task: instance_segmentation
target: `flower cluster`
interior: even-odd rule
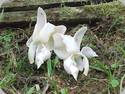
[[[83,71],[84,68],[84,74],[87,75],[89,70],[89,63],[88,58],[95,57],[99,56],[91,49],[92,48],[86,46],[81,49],[80,48],[80,44],[81,46],[82,39],[84,35],[87,30],[87,27],[85,26],[81,27],[75,34],[74,37],[73,37],[69,35],[65,35],[67,28],[63,25],[56,26],[48,22],[47,21],[46,14],[43,9],[39,7],[37,13],[37,21],[35,26],[34,31],[32,35],[26,43],[29,48],[28,53],[28,57],[31,64],[35,63],[37,66],[37,68],[41,68],[40,67],[45,61],[51,57],[52,50],[58,57],[64,61],[64,68],[68,74],[74,75],[73,76],[76,81],[79,71]]]

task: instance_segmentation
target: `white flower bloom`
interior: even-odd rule
[[[63,35],[58,33],[53,36],[54,38],[54,51],[59,58],[64,60],[64,68],[68,74],[74,75],[73,76],[76,81],[77,79],[77,78],[79,71],[83,71],[84,68],[84,75],[88,76],[87,75],[89,70],[89,62],[87,58],[87,57],[89,58],[99,56],[89,47],[83,47],[81,51],[80,50],[80,45],[82,41],[82,39],[84,35],[87,30],[87,27],[84,27],[84,26],[78,30],[74,36],[75,37],[73,37],[69,35]]]
[[[89,70],[89,63],[87,58],[85,57],[87,56],[85,56],[80,53],[78,53],[71,55],[71,56],[64,60],[64,68],[68,74],[74,75],[73,76],[76,81],[77,79],[77,78],[79,71],[83,71],[83,67],[84,69],[84,74],[87,75]]]
[[[37,13],[37,21],[35,26],[34,31],[32,35],[29,39],[26,44],[29,48],[28,54],[29,60],[31,64],[34,63],[34,60],[36,56],[35,64],[36,62],[38,69],[40,66],[40,65],[44,63],[44,61],[48,59],[49,57],[50,59],[51,53],[50,51],[53,50],[54,46],[54,42],[53,35],[57,33],[64,34],[66,30],[66,27],[63,25],[56,26],[48,22],[47,23],[46,14],[43,9],[39,7]],[[41,45],[43,46],[40,46]]]
[[[42,8],[38,8],[37,17],[37,21],[35,26],[34,31],[32,35],[29,39],[26,44],[29,48],[28,54],[29,60],[31,64],[34,63],[34,59],[35,61],[36,66],[37,64],[37,68],[41,68],[40,67],[45,61],[51,57],[51,51],[54,50],[54,51],[59,58],[64,60],[64,68],[68,74],[74,75],[73,76],[76,81],[79,71],[83,71],[84,68],[84,74],[87,76],[89,69],[89,62],[87,58],[95,57],[99,56],[89,47],[83,47],[81,51],[80,52],[80,47],[82,40],[82,39],[84,35],[87,30],[87,27],[84,26],[78,30],[74,36],[75,37],[73,37],[69,35],[64,35],[65,31],[66,31],[66,27],[64,25],[56,26],[48,22],[47,21],[46,17],[46,13],[44,12]]]
[[[37,45],[36,45],[32,42],[31,41],[28,52],[28,56],[30,64],[33,64],[34,62],[34,60],[35,58]]]
[[[81,28],[75,33],[74,38],[79,48],[80,51],[80,47],[82,40],[82,39],[87,30],[87,28],[88,27],[84,26]]]
[[[86,56],[80,53],[81,54],[76,54],[74,57],[78,67],[80,71],[83,71],[84,68],[84,75],[87,76],[89,69],[89,62]]]
[[[34,63],[35,55],[36,55],[37,43],[33,42],[36,41],[33,39],[36,39],[40,31],[44,26],[47,21],[46,20],[46,15],[44,11],[42,10],[44,9],[38,8],[37,15],[37,21],[35,26],[34,31],[32,35],[28,40],[26,44],[29,48],[28,52],[28,56],[30,63],[30,64]]]
[[[79,29],[76,33],[74,37],[73,37],[69,35],[56,34],[52,37],[54,37],[54,51],[59,58],[61,59],[65,59],[72,54],[78,52],[80,52],[80,46],[82,39],[82,38],[87,30],[87,27],[84,27],[83,25],[83,27]]]
[[[87,27],[84,26],[78,30],[75,34],[74,37],[73,37],[69,35],[64,35],[63,40],[64,45],[65,44],[67,51],[67,52],[71,53],[75,53],[80,51],[80,45],[82,41],[82,39],[86,31],[87,31]]]
[[[64,34],[66,30],[66,27],[63,25],[56,26],[48,22],[47,23],[46,15],[42,8],[39,7],[38,9],[37,16],[37,21],[35,26],[34,31],[32,35],[27,42],[27,44],[28,48],[31,42],[35,42],[36,44],[39,43],[45,43],[43,44],[52,43],[49,41],[52,41],[51,37],[52,39],[52,37],[55,33],[59,33]]]
[[[83,55],[84,54],[87,58],[98,57],[98,55],[91,49],[92,48],[85,46],[87,47],[83,47],[81,51]]]
[[[53,36],[54,40],[54,51],[56,54],[60,59],[64,59],[68,57],[68,56],[71,54],[67,52],[66,47],[62,40],[63,40],[63,35],[58,33]]]
[[[72,56],[70,57],[65,60],[64,61],[64,68],[68,74],[69,74],[73,75],[74,79],[77,80],[77,78],[79,70],[77,66],[77,62],[76,64],[75,60],[72,59]]]
[[[35,26],[34,31],[32,35],[28,40],[26,44],[29,48],[31,42],[38,37],[38,35],[40,31],[44,26],[47,22],[46,15],[46,14],[43,9],[39,7],[37,11],[37,20]]]
[[[76,81],[77,79],[78,73],[79,71],[83,71],[84,68],[84,74],[86,77],[89,71],[89,62],[87,58],[87,57],[91,58],[92,57],[97,57],[97,54],[91,49],[90,52],[85,50],[83,51],[85,52],[82,52],[83,50],[80,52],[74,53],[70,56],[64,60],[64,68],[68,74],[74,75],[73,76]],[[88,47],[89,48],[90,50],[90,47]],[[87,54],[84,54],[85,53]]]
[[[67,52],[70,53],[74,53],[79,51],[79,48],[75,40],[72,36],[68,35],[64,35],[62,38],[64,39],[62,40],[66,47]]]
[[[36,50],[36,59],[35,60],[38,70],[40,67],[44,62],[45,61],[51,57],[51,53],[49,49],[48,49],[43,45],[38,45],[37,49]]]

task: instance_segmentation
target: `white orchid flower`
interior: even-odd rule
[[[89,67],[89,63],[87,58],[85,57],[87,56],[85,56],[80,53],[75,53],[77,54],[74,54],[70,56],[66,59],[64,61],[64,68],[68,74],[74,75],[73,76],[76,81],[77,79],[77,78],[79,71],[83,71],[83,68],[85,68],[84,73],[86,76],[88,73]]]
[[[57,33],[64,34],[66,30],[66,27],[63,25],[56,26],[48,22],[47,23],[46,14],[43,9],[39,7],[37,13],[37,21],[35,26],[34,31],[32,35],[29,39],[26,44],[29,48],[28,54],[29,60],[31,64],[34,63],[34,59],[35,60],[35,64],[36,62],[38,69],[42,63],[43,64],[45,60],[49,59],[51,55],[51,52],[49,51],[53,50],[54,46],[54,42],[53,35]]]
[[[58,33],[54,35],[54,51],[59,58],[64,60],[64,68],[68,74],[74,75],[73,76],[76,81],[77,79],[77,78],[79,71],[83,71],[84,68],[84,74],[87,76],[89,69],[89,62],[87,58],[97,57],[98,56],[91,48],[86,46],[85,48],[84,46],[80,52],[80,45],[82,41],[82,39],[84,35],[87,30],[87,27],[84,26],[78,30],[74,36],[75,37],[73,37],[69,35],[63,35]]]
[[[89,63],[88,58],[93,57],[97,57],[98,55],[89,47],[83,47],[83,51],[82,49],[81,52],[78,52],[73,54],[66,59],[64,61],[64,68],[68,74],[74,75],[73,76],[76,81],[77,79],[77,78],[79,71],[83,71],[84,68],[84,75],[87,76],[89,69]],[[84,54],[85,53],[87,54]]]
[[[80,46],[82,39],[82,38],[87,30],[87,27],[84,27],[84,26],[78,30],[74,36],[75,37],[73,37],[69,35],[63,35],[58,33],[53,36],[54,38],[54,51],[59,58],[61,59],[65,59],[72,54],[78,52],[80,52]]]

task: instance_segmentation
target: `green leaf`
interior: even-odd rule
[[[55,80],[51,80],[51,85],[50,86],[52,89],[53,90],[53,94],[59,94],[59,89],[57,83],[57,81]]]
[[[30,88],[26,93],[27,94],[33,94],[35,90],[35,87],[34,86]]]
[[[59,58],[57,57],[56,56],[52,63],[52,67],[53,69],[52,73],[54,74],[56,66],[59,62]]]
[[[53,66],[55,69],[55,66],[59,63],[59,59],[60,58],[56,57],[55,58],[53,61],[54,65]]]
[[[61,94],[69,94],[67,88],[63,88],[65,89],[61,89]]]
[[[110,66],[112,67],[110,68],[115,69],[119,67],[119,64],[117,63],[115,63]]]
[[[0,81],[0,88],[3,88],[8,86],[12,84],[13,82],[14,84],[15,78],[15,74],[11,73],[7,73],[9,74],[6,74],[4,78],[2,78],[4,79]]]
[[[48,73],[48,77],[51,77],[52,73],[52,67],[51,60],[50,58],[47,62],[47,67]]]
[[[119,81],[116,79],[112,79],[110,83],[113,88],[117,87],[119,85]]]

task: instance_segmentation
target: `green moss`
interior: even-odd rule
[[[59,10],[59,14],[61,18],[66,18],[64,17],[68,18],[66,17],[70,18],[75,17],[77,16],[78,18],[78,13],[80,13],[80,10],[78,8],[74,7],[63,7]]]
[[[92,14],[98,16],[113,16],[114,17],[119,15],[120,13],[121,15],[121,11],[122,13],[125,9],[125,7],[120,3],[122,2],[116,1],[108,3],[103,3],[96,5],[87,5],[84,7],[84,11],[87,13],[91,14],[92,16]]]

